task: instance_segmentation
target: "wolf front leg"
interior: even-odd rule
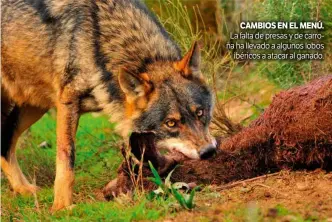
[[[73,194],[74,176],[75,147],[75,139],[79,118],[79,104],[78,99],[74,96],[67,95],[66,98],[71,98],[70,100],[62,98],[57,104],[57,145],[56,168],[56,175],[54,189],[54,202],[51,210],[54,212],[59,210],[70,206],[73,202],[72,198]]]

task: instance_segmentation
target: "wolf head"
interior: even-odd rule
[[[180,61],[160,62],[156,62],[148,66],[146,72],[138,75],[134,74],[122,69],[118,77],[120,86],[126,97],[125,110],[125,117],[132,119],[132,131],[143,132],[154,132],[156,136],[156,145],[158,149],[166,149],[172,152],[178,152],[192,159],[207,158],[215,152],[216,148],[216,143],[213,137],[209,133],[208,127],[211,120],[211,116],[213,107],[213,99],[210,91],[202,76],[200,69],[200,51],[197,43],[194,43],[188,53]]]

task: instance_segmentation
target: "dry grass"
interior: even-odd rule
[[[129,170],[128,175],[129,173],[132,184],[134,184],[135,190],[136,195],[141,196],[139,195],[144,195],[143,175],[143,171],[142,173],[144,160],[145,147],[143,147],[142,156],[142,157],[139,161],[131,152],[131,150],[129,145],[126,146],[122,146],[122,150],[124,158],[124,160],[127,165],[127,169]]]

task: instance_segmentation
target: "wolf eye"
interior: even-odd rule
[[[176,126],[176,122],[173,120],[167,120],[166,123],[167,126],[171,128],[175,127]]]
[[[201,109],[199,109],[196,111],[196,115],[199,117],[202,117],[204,113],[205,112]]]

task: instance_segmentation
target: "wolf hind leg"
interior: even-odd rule
[[[25,194],[36,193],[37,187],[29,183],[28,181],[22,172],[17,161],[16,154],[16,144],[19,137],[26,129],[42,117],[46,110],[42,110],[38,108],[28,106],[20,107],[14,105],[11,107],[7,106],[8,110],[1,109],[2,111],[6,111],[2,117],[5,117],[2,122],[1,139],[1,168],[8,179],[11,186],[15,193]]]

